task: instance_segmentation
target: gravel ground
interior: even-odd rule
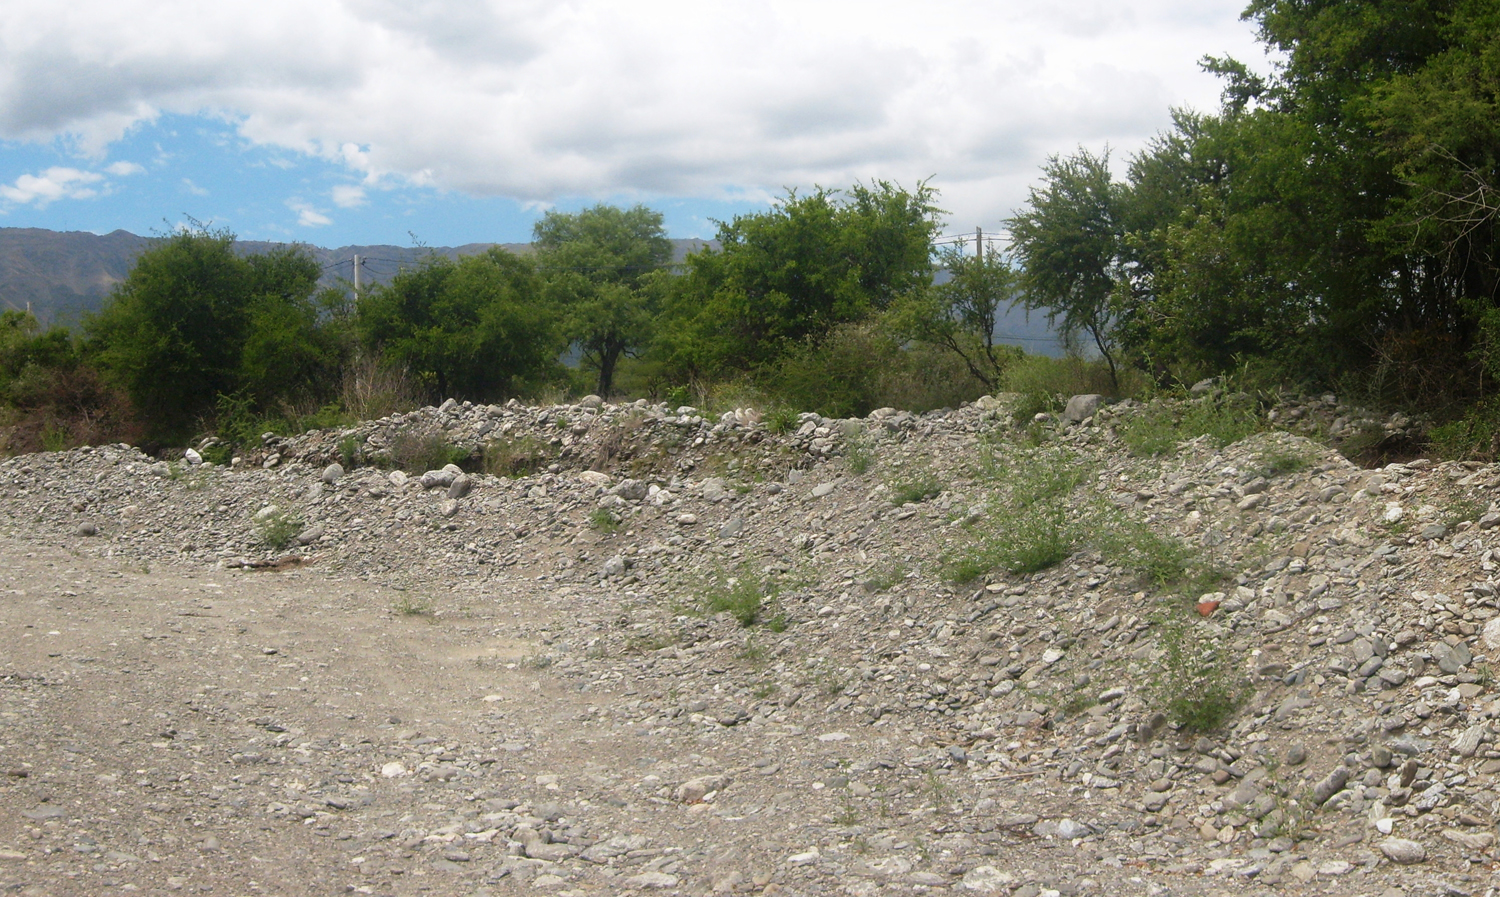
[[[1499,753],[1490,657],[1498,653],[1496,467],[1416,462],[1364,471],[1301,435],[1274,431],[1223,448],[1199,438],[1157,459],[1128,456],[1119,435],[1142,410],[1127,404],[1020,429],[994,399],[924,417],[884,410],[857,422],[804,417],[779,436],[746,411],[716,419],[660,406],[479,407],[454,403],[341,431],[273,439],[232,467],[153,459],[121,445],[0,461],[0,888],[8,893],[537,894],[1172,894],[1495,895]],[[1077,471],[1055,506],[1089,532],[1054,567],[953,583],[953,564],[1053,508],[1021,493],[1057,472]],[[440,434],[449,445],[524,448],[541,459],[511,478],[452,468],[405,476],[379,466],[401,452],[402,434]],[[1154,586],[1139,550],[1149,535],[1224,573],[1202,593]],[[1164,712],[1172,695],[1204,698],[1206,667],[1239,694],[1235,713],[1205,733],[1181,728]],[[1351,420],[1332,401],[1278,409],[1282,421]]]

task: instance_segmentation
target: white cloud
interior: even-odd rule
[[[932,174],[956,220],[992,222],[1018,202],[1046,154],[1108,143],[1128,152],[1166,124],[1170,104],[1213,105],[1219,86],[1195,66],[1203,54],[1231,52],[1254,64],[1261,59],[1249,26],[1236,20],[1245,0],[961,0],[928,9],[892,0],[643,0],[639,2],[520,0],[263,0],[206,5],[188,0],[77,0],[0,5],[0,138],[46,140],[67,133],[84,149],[99,153],[134,123],[167,112],[208,112],[231,117],[247,140],[336,161],[369,184],[408,183],[538,203],[569,196],[732,196],[880,176],[907,184]]]
[[[332,220],[311,205],[299,199],[295,198],[287,201],[286,205],[292,210],[298,213],[297,225],[304,227],[317,227],[331,225]]]
[[[209,190],[198,185],[191,179],[184,177],[181,182],[186,190],[193,195],[198,196],[205,196],[209,195]]]
[[[99,173],[64,167],[51,167],[39,175],[22,174],[12,185],[0,185],[0,197],[11,203],[19,205],[35,204],[37,208],[42,208],[59,199],[86,199],[98,195],[99,191],[95,186],[105,179]]]
[[[366,193],[363,187],[355,185],[336,185],[331,192],[331,198],[334,204],[342,208],[356,208],[366,204]]]
[[[126,161],[120,161],[111,164],[105,168],[105,171],[112,175],[121,176],[127,176],[144,173],[147,170],[142,166],[138,164]]]

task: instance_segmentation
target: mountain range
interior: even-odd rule
[[[53,324],[74,325],[87,314],[100,308],[115,286],[127,276],[137,256],[157,238],[140,236],[121,229],[102,235],[86,232],[60,232],[37,228],[0,228],[0,309],[30,310],[44,327]],[[429,252],[452,258],[480,253],[496,245],[513,252],[530,252],[530,243],[473,243],[455,247],[405,247],[390,245],[368,245],[327,248],[303,244],[324,269],[324,286],[353,280],[353,258],[361,258],[361,283],[370,284],[386,283],[399,269],[416,265]],[[700,239],[674,239],[674,261],[681,261],[689,253],[714,244]],[[246,255],[266,252],[285,244],[245,240],[235,242],[236,250]]]

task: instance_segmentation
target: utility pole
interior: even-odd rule
[[[356,303],[360,297],[361,281],[360,267],[361,265],[361,257],[357,253],[353,257],[353,280]]]
[[[982,227],[976,227],[976,260],[982,263],[984,251],[983,244],[983,234]]]

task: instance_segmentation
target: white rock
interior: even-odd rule
[[[1500,616],[1489,621],[1485,626],[1482,633],[1483,640],[1487,648],[1492,651],[1500,651]]]
[[[625,879],[624,883],[627,887],[653,889],[663,889],[677,886],[679,879],[673,875],[657,871],[642,873]]]
[[[1409,865],[1423,862],[1426,858],[1425,847],[1418,842],[1400,838],[1388,838],[1379,844],[1380,850],[1393,862],[1404,865]]]
[[[384,764],[381,768],[381,776],[388,778],[393,778],[407,775],[408,771],[402,763],[395,761]]]
[[[961,882],[963,889],[988,894],[1007,892],[1014,879],[1011,874],[997,869],[996,867],[986,865],[974,867],[966,873]]]

